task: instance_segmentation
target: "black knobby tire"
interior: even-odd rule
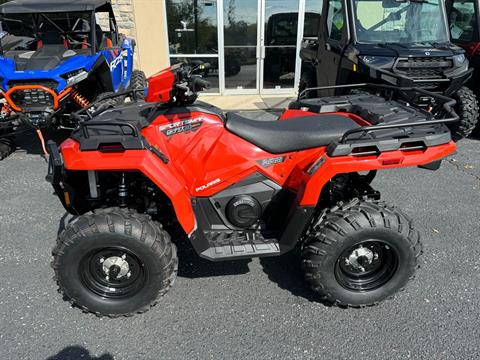
[[[171,288],[177,275],[178,263],[176,248],[167,232],[147,215],[137,213],[131,210],[111,208],[78,217],[61,232],[53,252],[53,267],[59,289],[71,303],[88,312],[111,317],[128,316],[147,311]]]
[[[15,151],[15,143],[13,135],[11,136],[7,136],[4,134],[2,138],[2,134],[0,131],[0,160],[2,160],[6,158]]]
[[[407,282],[413,278],[422,249],[418,232],[413,228],[411,220],[397,209],[382,202],[356,199],[345,205],[341,205],[322,215],[314,222],[307,233],[307,237],[302,247],[302,265],[306,280],[314,291],[318,293],[322,301],[334,305],[345,307],[362,307],[376,304],[403,289]]]
[[[455,109],[460,118],[458,122],[450,124],[449,125],[452,135],[453,140],[457,141],[470,135],[477,125],[479,114],[479,107],[477,98],[473,91],[463,85],[453,97],[457,102]]]
[[[101,93],[94,99],[93,103],[93,107],[89,109],[90,114],[94,115],[98,115],[103,112],[110,109],[114,108],[119,105],[123,103],[124,99],[123,97],[118,97],[108,98],[116,94],[112,92],[104,92],[106,93]]]
[[[136,91],[136,95],[138,99],[143,99],[145,98],[144,89],[146,88],[147,84],[146,76],[144,72],[139,70],[133,70],[132,72],[130,84],[128,90],[132,91],[132,90]]]

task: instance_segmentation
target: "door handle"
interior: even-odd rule
[[[330,43],[327,43],[326,42],[325,47],[327,51],[331,51],[332,49],[332,47]]]

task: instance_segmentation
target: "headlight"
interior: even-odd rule
[[[394,59],[392,57],[376,56],[359,56],[359,59],[367,65],[382,66],[390,64],[393,64]]]
[[[74,85],[84,80],[88,77],[88,72],[82,69],[78,70],[76,70],[62,75],[62,78],[66,80],[67,82],[67,86],[69,87]]]
[[[462,64],[465,63],[466,59],[465,55],[464,54],[461,54],[453,56],[453,58],[454,62],[458,64]]]

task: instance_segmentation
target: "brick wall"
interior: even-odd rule
[[[119,29],[120,33],[122,33],[130,37],[135,38],[136,33],[135,30],[135,26],[134,11],[133,0],[112,0],[112,4]],[[101,13],[97,15],[99,22],[104,28],[108,28],[108,17]]]
[[[135,24],[134,13],[133,0],[112,0],[112,3],[115,14],[119,28],[120,33],[122,33],[130,37],[136,38]]]

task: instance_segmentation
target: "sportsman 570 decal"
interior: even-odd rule
[[[160,127],[160,131],[162,131],[168,137],[182,133],[193,132],[197,130],[201,127],[203,122],[206,119],[203,117],[199,117],[197,118],[192,118],[176,122],[166,125]]]

